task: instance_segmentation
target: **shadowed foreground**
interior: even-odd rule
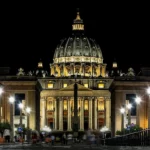
[[[35,145],[31,144],[4,144],[5,145],[0,145],[0,150],[4,150],[2,149],[8,150],[12,150],[10,149],[15,150],[13,149],[20,150],[24,150],[22,149],[31,150],[45,150],[54,149],[56,150],[63,149],[63,150],[68,149],[74,150],[81,149],[79,150],[84,149],[91,149],[108,150],[141,150],[139,149],[144,150],[150,150],[150,147],[146,146],[148,147],[134,146],[105,146],[89,145],[83,145],[79,144],[69,145],[54,145],[54,146],[47,144],[33,144]]]

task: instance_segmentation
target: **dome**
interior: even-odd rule
[[[54,63],[71,62],[92,62],[103,63],[103,58],[102,53],[100,47],[95,41],[94,39],[88,38],[83,34],[82,33],[80,34],[74,34],[70,37],[68,38],[62,39],[60,43],[57,47],[54,54]]]
[[[72,30],[72,34],[70,37],[62,39],[55,49],[55,52],[53,58],[53,62],[50,66],[50,74],[57,77],[70,77],[77,76],[88,77],[92,77],[90,76],[96,77],[100,76],[105,77],[106,66],[107,65],[103,63],[103,56],[100,47],[96,42],[95,40],[84,35],[84,26],[83,21],[80,17],[80,15],[78,11],[77,14],[76,19],[73,20]]]
[[[90,62],[100,64],[104,63],[103,62],[103,58],[102,53],[100,47],[96,42],[94,39],[86,37],[84,34],[84,26],[83,21],[80,17],[80,15],[78,11],[77,14],[76,19],[74,19],[72,27],[73,33],[69,38],[65,38],[61,40],[59,45],[56,48],[53,59],[54,63],[54,64],[75,62],[83,63]]]

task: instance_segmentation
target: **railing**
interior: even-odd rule
[[[121,146],[127,146],[125,145],[130,146],[149,146],[150,144],[150,129],[147,129],[137,132],[132,133],[120,136],[118,136],[111,138],[107,138],[102,140],[102,144],[105,145]]]

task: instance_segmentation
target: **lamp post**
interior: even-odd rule
[[[29,123],[29,118],[31,110],[31,108],[29,107],[26,108],[27,118],[27,129],[29,129],[30,128]]]
[[[74,91],[74,112],[73,125],[73,131],[74,137],[77,137],[78,135],[78,86],[76,82],[76,78],[75,77]]]
[[[14,128],[13,115],[13,105],[15,100],[14,97],[10,96],[12,97],[9,97],[10,107],[10,123],[12,128],[11,133],[12,131],[11,136],[11,140],[13,143],[14,132]]]
[[[150,130],[150,86],[147,90],[147,94],[149,95],[148,108],[148,127]]]
[[[0,124],[1,122],[2,115],[1,117],[2,114],[1,113],[1,104],[2,98],[3,88],[0,84]]]
[[[121,131],[123,131],[124,127],[124,117],[125,109],[123,105],[121,109],[120,110],[121,115],[122,113],[121,124]]]
[[[131,123],[131,112],[132,104],[128,103],[130,104],[127,104],[128,114],[128,125],[132,124]]]
[[[30,142],[31,138],[31,132],[30,127],[29,118],[31,110],[31,108],[30,107],[26,107],[27,119],[27,138],[28,144]]]
[[[136,105],[137,103],[136,108],[137,106],[136,111],[137,111],[136,118],[136,124],[140,126],[139,112],[139,106],[141,105],[139,105],[141,102],[141,98],[140,97],[136,97],[135,99]]]

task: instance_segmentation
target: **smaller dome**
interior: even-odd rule
[[[114,60],[112,64],[112,68],[117,68],[118,66],[117,62],[114,58]]]
[[[49,73],[45,70],[44,69],[42,60],[40,59],[39,63],[38,61],[37,69],[35,71],[35,75],[39,77],[46,77],[48,74]]]
[[[38,68],[43,68],[43,62],[40,60],[38,63]]]

